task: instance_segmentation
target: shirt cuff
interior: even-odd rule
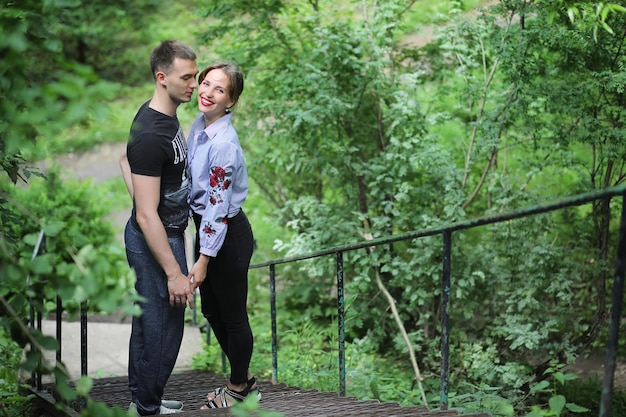
[[[208,249],[209,248],[202,248],[201,246],[200,251],[200,253],[207,256],[212,257],[216,257],[217,253],[217,251]]]

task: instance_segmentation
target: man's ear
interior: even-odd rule
[[[166,74],[162,71],[157,71],[155,75],[156,80],[159,84],[164,85],[165,85],[166,79]]]

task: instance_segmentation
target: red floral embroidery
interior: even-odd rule
[[[215,206],[224,202],[224,193],[229,188],[232,183],[232,178],[231,180],[232,172],[227,172],[224,168],[217,166],[211,168],[211,173],[209,179],[209,183],[210,187],[208,191],[208,200],[211,205]],[[211,223],[207,223],[202,230],[206,234],[210,236],[218,232],[211,225]],[[213,223],[213,224],[218,223],[227,224],[228,221],[227,217],[217,217]]]
[[[226,175],[226,171],[221,167],[218,166],[213,168],[213,174],[217,176],[219,179],[223,179]]]
[[[230,178],[232,175],[232,173],[227,171],[223,168],[219,166],[211,167],[211,174],[209,180],[209,182],[211,189],[208,190],[210,204],[213,205],[219,204],[224,202],[223,192],[227,190],[232,182]]]
[[[203,229],[203,232],[209,235],[216,233],[216,231],[207,223]]]

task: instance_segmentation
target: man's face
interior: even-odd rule
[[[169,73],[165,75],[166,86],[170,99],[176,103],[182,103],[189,102],[192,97],[194,89],[198,87],[196,79],[198,72],[196,61],[183,59],[179,58],[175,58],[172,65]]]

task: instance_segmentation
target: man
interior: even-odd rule
[[[181,412],[182,402],[162,400],[164,388],[176,362],[184,331],[184,314],[187,304],[193,309],[193,286],[187,275],[184,234],[189,215],[186,141],[176,115],[177,108],[182,103],[190,101],[197,85],[196,78],[198,71],[195,52],[179,41],[164,41],[153,50],[150,57],[150,64],[155,83],[154,96],[140,107],[133,122],[125,154],[121,155],[120,164],[125,182],[133,201],[133,209],[125,230],[125,239],[127,258],[136,275],[136,291],[144,299],[140,304],[143,315],[133,318],[129,349],[129,383],[132,399],[129,409],[135,409],[139,415],[171,414]]]

